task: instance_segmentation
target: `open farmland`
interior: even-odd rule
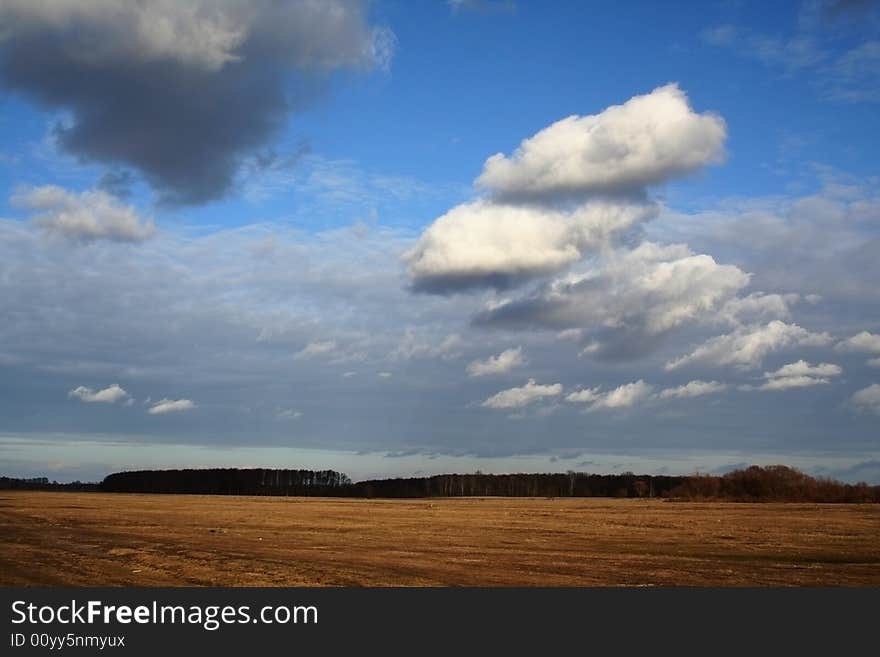
[[[0,493],[0,585],[62,585],[375,586],[472,585],[491,586],[744,585],[880,586],[880,505],[673,503],[656,500],[585,498],[443,498],[404,500],[22,492]]]

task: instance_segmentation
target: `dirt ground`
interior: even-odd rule
[[[578,586],[709,585],[880,586],[880,505],[677,503],[655,500],[504,498],[389,500],[5,492],[0,492],[0,585],[251,586]]]

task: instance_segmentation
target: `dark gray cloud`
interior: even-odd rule
[[[303,2],[239,1],[176,3],[153,0],[131,3],[97,0],[73,3],[65,0],[49,4],[11,0],[0,5],[0,74],[6,85],[49,108],[68,110],[71,120],[59,122],[53,130],[62,149],[84,160],[132,167],[140,172],[168,204],[196,204],[219,198],[230,188],[244,157],[257,153],[276,135],[290,113],[309,103],[321,91],[324,74],[342,67],[367,69],[387,65],[394,38],[387,30],[372,28],[367,21],[365,3],[357,1]]]

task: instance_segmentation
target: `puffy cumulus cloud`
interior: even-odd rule
[[[571,402],[588,404],[588,410],[616,409],[629,408],[649,400],[655,387],[640,380],[623,385],[603,393],[599,388],[585,389],[573,392],[566,396],[566,400]]]
[[[552,125],[523,142],[510,159],[500,153],[489,158],[475,184],[491,193],[488,197],[454,207],[431,224],[404,257],[414,291],[445,293],[476,288],[510,288],[529,280],[560,271],[614,243],[657,214],[658,205],[647,200],[646,187],[720,159],[725,132],[724,121],[717,116],[696,114],[690,109],[685,94],[673,83],[592,116],[570,117]]]
[[[157,415],[180,412],[187,411],[196,408],[196,404],[192,401],[188,399],[170,400],[172,399],[164,398],[151,406],[148,410],[149,414]]]
[[[49,234],[76,241],[107,240],[121,242],[141,242],[152,236],[156,231],[152,221],[142,219],[133,207],[120,204],[115,197],[104,191],[96,190],[74,193],[57,186],[46,186],[18,189],[11,198],[12,205],[34,211],[32,221]]]
[[[635,347],[634,343],[655,337],[685,322],[701,319],[732,297],[749,282],[749,275],[732,265],[720,265],[709,255],[692,253],[685,245],[664,246],[645,242],[633,250],[608,252],[594,268],[582,273],[572,273],[550,282],[524,298],[498,303],[475,316],[475,324],[518,328],[538,326],[559,329],[578,327],[600,332],[603,339],[592,344],[586,353],[600,353],[617,345],[622,353]]]
[[[812,195],[726,199],[701,212],[686,214],[665,207],[659,218],[646,226],[646,234],[652,239],[666,241],[683,241],[702,251],[740,263],[755,275],[755,283],[766,291],[799,293],[804,302],[814,306],[821,300],[823,309],[838,304],[876,304],[880,298],[880,289],[873,282],[880,278],[880,242],[877,238],[877,219],[880,215],[880,199],[876,184],[834,172],[826,173],[819,168],[822,190]],[[867,328],[874,319],[870,314],[852,316],[853,321],[863,320]]]
[[[125,398],[129,395],[122,387],[115,383],[105,388],[98,391],[88,387],[80,386],[69,391],[68,396],[72,398],[77,398],[86,403],[107,403],[112,404]]]
[[[587,403],[593,403],[597,401],[603,396],[600,387],[594,388],[586,388],[574,391],[568,394],[565,399],[570,402]]]
[[[874,383],[854,393],[850,399],[851,404],[859,411],[874,413],[880,415],[880,384]]]
[[[848,352],[861,352],[875,354],[880,354],[880,334],[873,334],[867,331],[863,331],[855,335],[839,342],[835,347],[836,350]]]
[[[669,84],[644,95],[634,97],[622,105],[613,106],[596,115],[570,116],[555,123],[522,142],[510,158],[500,152],[488,158],[476,184],[498,195],[517,198],[604,193],[629,193],[689,172],[722,159],[726,130],[724,121],[718,115],[694,113],[685,94],[676,84]]]
[[[764,325],[754,325],[741,327],[728,334],[721,335],[710,339],[698,347],[691,353],[666,363],[665,368],[670,371],[686,365],[698,363],[720,366],[730,365],[743,369],[758,367],[768,353],[787,347],[800,345],[807,346],[821,346],[829,344],[833,339],[826,333],[813,333],[796,324],[774,320]]]
[[[796,362],[788,364],[773,372],[764,372],[766,382],[759,387],[760,390],[784,390],[794,388],[808,387],[823,384],[828,384],[831,378],[840,375],[843,371],[840,366],[830,363],[821,363],[817,365],[812,365],[802,359]]]
[[[683,385],[664,389],[655,393],[655,386],[640,380],[630,383],[624,384],[608,391],[602,391],[601,387],[586,388],[572,392],[566,396],[566,401],[586,404],[589,411],[605,409],[614,409],[627,408],[657,400],[663,400],[695,397],[718,393],[726,389],[728,385],[714,381],[693,380]]]
[[[656,207],[649,203],[617,203],[595,200],[570,210],[534,205],[518,205],[479,200],[457,206],[439,218],[425,230],[413,248],[403,255],[415,290],[440,293],[487,287],[509,288],[535,277],[560,271],[608,242],[613,237],[656,215]]]
[[[731,324],[752,323],[774,319],[788,319],[791,315],[790,307],[801,299],[800,295],[796,293],[785,294],[754,292],[744,297],[737,297],[729,300],[721,307],[718,313],[718,319]]]
[[[516,348],[505,350],[496,356],[491,356],[484,360],[474,360],[467,366],[466,371],[470,377],[476,377],[507,373],[512,369],[526,362],[522,352],[521,346]]]
[[[661,399],[668,399],[685,398],[701,396],[718,393],[726,389],[728,385],[714,381],[693,380],[683,385],[665,389],[659,392],[657,396]]]
[[[529,379],[524,386],[511,388],[499,392],[485,400],[481,405],[486,408],[501,409],[520,408],[544,398],[559,396],[563,391],[563,387],[560,383],[545,385],[537,384],[535,379]]]
[[[160,193],[164,201],[181,204],[203,202],[221,197],[231,186],[242,159],[257,152],[278,132],[289,112],[309,101],[322,85],[309,81],[294,86],[285,82],[289,74],[313,78],[341,68],[367,69],[388,67],[395,39],[388,29],[371,26],[367,19],[367,3],[354,0],[276,2],[272,0],[199,0],[183,3],[166,0],[101,0],[42,2],[9,0],[0,4],[0,78],[11,88],[48,106],[69,111],[71,122],[54,128],[59,146],[82,159],[135,167]]]

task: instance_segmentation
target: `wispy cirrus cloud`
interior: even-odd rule
[[[708,27],[699,33],[701,40],[708,45],[730,50],[740,57],[753,60],[789,76],[809,75],[811,83],[821,95],[830,100],[852,103],[880,102],[880,41],[876,36],[880,20],[880,8],[873,2],[815,2],[803,4],[797,18],[788,30],[774,33],[728,23]],[[839,33],[845,22],[848,39],[842,40]]]

